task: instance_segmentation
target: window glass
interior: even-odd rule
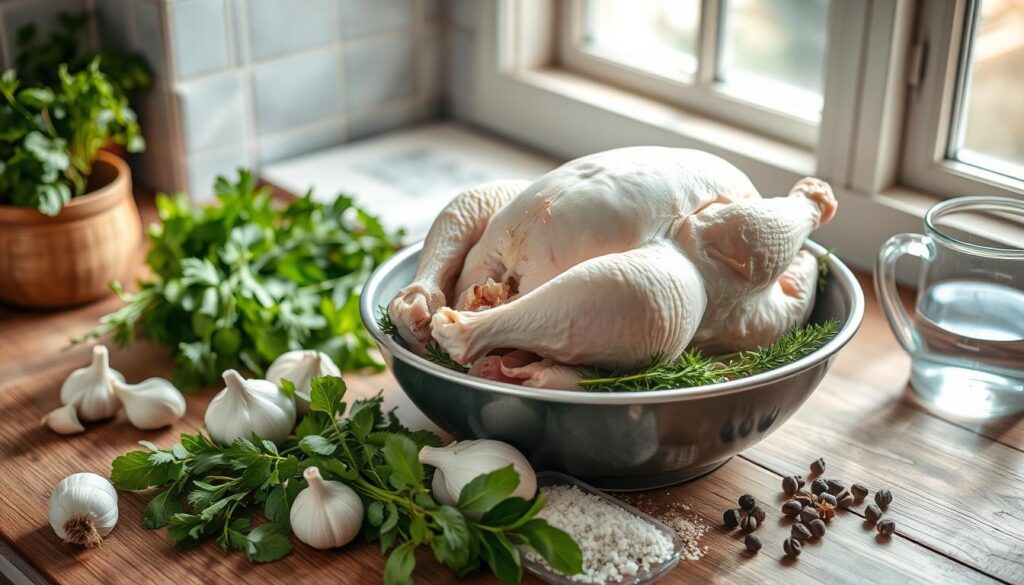
[[[981,0],[977,6],[965,47],[964,78],[959,102],[954,115],[956,129],[950,141],[950,156],[955,159],[1024,180],[1024,0]]]
[[[722,11],[724,19],[717,77],[724,87],[751,101],[776,105],[788,104],[787,108],[820,112],[822,107],[828,7],[828,0],[724,0]]]
[[[585,48],[604,57],[665,76],[680,79],[690,79],[695,72],[697,63],[696,52],[700,14],[700,0],[588,0],[585,4]]]

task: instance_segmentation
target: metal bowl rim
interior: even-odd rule
[[[637,392],[594,392],[533,388],[492,381],[451,370],[420,357],[381,331],[377,324],[376,309],[372,301],[383,277],[409,257],[419,252],[424,244],[422,240],[405,247],[383,263],[371,274],[362,291],[360,301],[360,312],[364,325],[376,342],[391,353],[393,357],[427,374],[473,389],[526,399],[560,403],[605,406],[667,403],[708,398],[742,392],[784,380],[824,363],[847,344],[859,328],[864,315],[864,296],[856,278],[850,269],[833,254],[829,254],[826,259],[831,277],[850,300],[850,309],[843,326],[833,339],[813,353],[787,365],[745,378],[695,387]],[[819,257],[827,253],[827,249],[808,239],[803,247]]]

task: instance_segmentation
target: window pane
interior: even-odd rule
[[[729,89],[756,102],[787,109],[821,111],[822,103],[828,5],[830,0],[723,0],[724,32],[721,44],[721,58],[717,78]]]
[[[1024,0],[981,0],[973,34],[970,40],[969,61],[959,107],[958,135],[953,137],[951,152],[954,158],[1011,176],[1024,179],[1024,114]]]
[[[585,48],[604,57],[673,78],[690,78],[696,70],[696,51],[700,13],[700,0],[587,0],[585,15],[586,22]]]

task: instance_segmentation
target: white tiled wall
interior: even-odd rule
[[[136,106],[150,147],[135,161],[136,174],[142,181],[160,190],[186,189],[199,198],[208,196],[216,174],[232,173],[240,164],[257,168],[260,165],[444,115],[446,96],[454,86],[446,81],[450,58],[446,55],[454,27],[462,27],[449,21],[459,3],[452,0],[0,0],[0,64],[6,67],[14,64],[14,31],[25,22],[37,22],[45,34],[58,12],[87,9],[98,13],[89,38],[108,46],[126,46],[142,52],[156,71],[156,86]],[[468,6],[458,6],[457,14],[472,14]],[[472,33],[455,30],[455,39]]]

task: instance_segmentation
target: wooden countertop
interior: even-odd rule
[[[702,542],[708,549],[702,560],[681,562],[662,582],[798,583],[1024,583],[1024,424],[1018,420],[982,425],[947,420],[917,406],[907,385],[909,359],[897,345],[875,301],[869,276],[860,276],[868,303],[864,324],[812,397],[790,421],[761,443],[708,476],[686,484],[644,494],[644,507],[655,513],[674,503],[685,503],[711,527]],[[297,542],[294,553],[276,564],[251,565],[239,554],[225,555],[212,544],[181,554],[158,531],[144,531],[139,521],[146,498],[135,494],[121,494],[119,524],[100,550],[78,550],[62,545],[48,526],[46,507],[51,490],[61,478],[73,472],[92,471],[107,477],[111,460],[144,439],[163,445],[172,444],[179,432],[197,429],[213,391],[189,396],[188,415],[171,429],[137,432],[122,418],[90,428],[83,434],[63,438],[37,425],[40,417],[59,404],[58,387],[69,372],[88,363],[89,348],[64,349],[69,338],[91,328],[99,317],[120,305],[117,299],[112,298],[63,312],[34,312],[0,308],[0,578],[14,566],[31,582],[102,583],[319,582],[378,583],[385,560],[376,544],[353,544],[341,551],[317,552]],[[820,456],[828,461],[827,475],[873,488],[889,487],[895,496],[889,515],[897,521],[898,535],[881,542],[861,518],[862,505],[834,519],[824,540],[809,544],[796,562],[785,560],[780,546],[790,529],[779,513],[781,477],[807,471],[808,463]],[[766,546],[756,557],[743,552],[742,534],[721,528],[721,515],[744,492],[769,504],[769,520],[757,532]],[[170,375],[171,363],[163,350],[141,341],[125,349],[111,349],[111,363],[130,379]],[[390,402],[401,404],[402,395],[389,373],[345,376],[352,391],[372,394],[382,387]],[[427,554],[419,554],[415,578],[419,583],[447,583],[453,578]],[[153,218],[151,199],[142,197],[143,216]],[[486,573],[468,582],[496,582]]]

